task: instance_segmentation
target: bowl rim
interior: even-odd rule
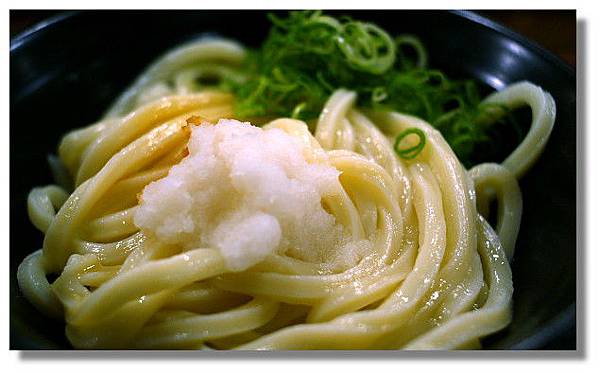
[[[506,26],[483,15],[474,10],[453,10],[445,9],[446,12],[500,34],[519,43],[545,60],[551,65],[560,69],[571,80],[576,82],[576,68],[555,54],[539,44]],[[575,350],[578,350],[579,330],[576,321],[578,306],[577,294],[575,300],[564,308],[551,319],[543,325],[533,334],[508,347],[509,350],[532,350],[541,349],[555,338],[562,336],[570,330],[576,329],[575,344]],[[10,39],[10,51],[11,55],[23,46],[33,41],[40,35],[40,31],[56,28],[61,23],[90,12],[83,10],[66,10],[38,22]],[[435,12],[440,10],[420,10],[424,12]],[[576,279],[579,274],[576,267]],[[575,250],[577,256],[579,250]]]
[[[450,10],[449,12],[470,21],[481,25],[518,42],[527,48],[535,52],[545,59],[549,63],[558,67],[572,79],[575,80],[576,76],[576,69],[561,58],[546,48],[523,35],[496,21],[494,21],[474,11],[466,10]]]

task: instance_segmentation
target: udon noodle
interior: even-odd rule
[[[246,52],[239,44],[225,40],[202,40],[179,47],[150,66],[97,123],[68,133],[60,143],[57,181],[69,179],[73,187],[54,185],[32,189],[27,202],[32,223],[45,234],[43,248],[29,255],[18,268],[20,290],[44,314],[66,322],[66,335],[75,348],[200,349],[457,349],[480,347],[480,339],[504,328],[511,322],[512,279],[510,265],[520,224],[522,201],[517,181],[532,165],[544,148],[554,124],[555,105],[551,96],[530,82],[513,83],[484,100],[514,108],[530,106],[533,120],[525,139],[502,164],[485,163],[466,170],[438,131],[423,120],[403,113],[367,110],[356,105],[356,93],[340,88],[330,97],[317,121],[309,123],[286,118],[252,119],[264,129],[277,128],[294,137],[310,149],[326,153],[328,164],[339,171],[339,190],[323,199],[323,204],[354,240],[368,240],[371,250],[356,263],[341,269],[296,258],[285,253],[274,253],[244,271],[229,270],[219,249],[207,247],[184,249],[175,245],[164,245],[135,225],[134,218],[144,187],[167,176],[171,168],[187,157],[187,145],[194,117],[210,123],[234,117],[233,95],[203,85],[201,81],[236,75]],[[425,148],[413,159],[399,158],[392,147],[397,134],[416,127],[426,135]],[[495,228],[486,221],[495,202],[497,215]],[[416,137],[405,138],[406,145],[416,144]],[[47,280],[50,273],[59,276],[51,283]]]

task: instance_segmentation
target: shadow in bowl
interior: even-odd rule
[[[20,294],[16,280],[16,268],[25,256],[41,246],[43,237],[28,221],[25,198],[32,187],[47,184],[52,180],[46,160],[47,154],[54,153],[62,134],[95,121],[118,94],[150,62],[166,50],[185,40],[206,32],[215,32],[255,47],[266,37],[269,25],[264,11],[95,11],[62,14],[11,40],[10,62],[10,281],[11,349],[70,349],[64,334],[64,324],[42,317]],[[496,90],[513,81],[529,80],[550,92],[556,101],[558,108],[555,128],[545,151],[536,165],[521,181],[524,200],[524,213],[512,269],[514,276],[514,319],[509,328],[484,340],[484,349],[575,349],[576,253],[577,218],[576,87],[575,72],[558,58],[522,37],[501,26],[470,12],[414,11],[362,11],[354,17],[375,22],[392,33],[413,33],[422,38],[430,53],[431,65],[458,77],[473,77]],[[233,24],[241,27],[224,27]]]

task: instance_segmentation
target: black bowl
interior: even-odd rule
[[[48,153],[54,153],[61,136],[66,132],[97,120],[113,99],[146,65],[163,52],[183,41],[202,33],[214,32],[256,47],[264,38],[270,26],[263,11],[154,11],[132,12],[95,11],[97,12],[60,14],[11,40],[10,65],[10,282],[11,349],[49,349],[70,347],[64,336],[64,325],[43,317],[27,302],[18,289],[16,278],[16,268],[24,257],[41,246],[42,236],[29,222],[26,211],[26,195],[32,187],[52,183],[46,159]],[[557,103],[556,125],[544,154],[536,165],[521,181],[524,198],[524,213],[513,265],[514,283],[514,319],[510,327],[484,340],[484,347],[510,349],[575,348],[576,250],[576,84],[575,71],[559,59],[530,41],[511,31],[471,12],[413,11],[362,11],[353,13],[358,18],[374,21],[393,33],[413,33],[421,37],[429,50],[431,65],[456,76],[472,77],[494,89],[498,89],[511,82],[529,80],[550,92]]]

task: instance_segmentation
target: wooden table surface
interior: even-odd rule
[[[502,24],[534,41],[560,57],[572,66],[576,66],[576,14],[575,10],[558,11],[540,10],[512,11],[508,10],[496,11],[477,11],[481,14]]]
[[[477,11],[482,15],[502,24],[532,40],[560,57],[572,66],[576,66],[576,11],[546,11],[499,10],[487,11]],[[37,23],[57,13],[56,11],[10,11],[10,38]],[[575,336],[573,330],[570,335],[565,336],[550,343],[546,348],[551,349],[574,349]]]

